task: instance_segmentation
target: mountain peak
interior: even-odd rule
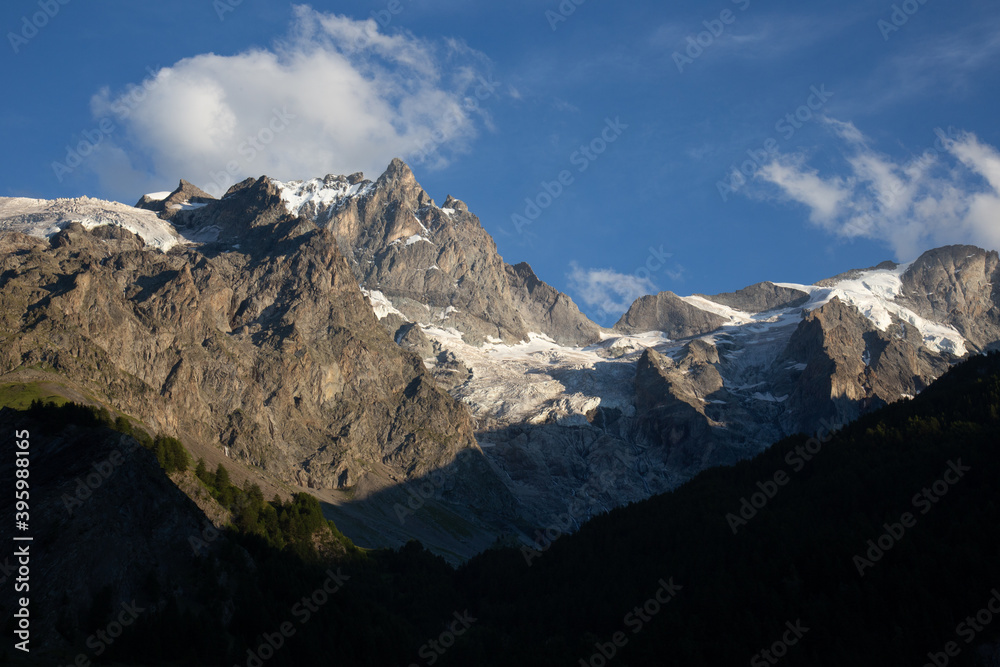
[[[188,181],[181,179],[176,189],[169,193],[157,193],[144,195],[136,204],[135,208],[149,210],[161,215],[161,217],[168,220],[180,211],[187,210],[216,201],[216,198]]]
[[[465,212],[469,212],[469,209],[466,203],[456,198],[449,194],[446,198],[442,208],[458,210]]]
[[[390,163],[383,174],[378,181],[399,182],[409,184],[415,184],[416,180],[415,176],[409,166],[401,158],[394,158]]]
[[[184,194],[190,199],[196,198],[208,200],[215,200],[216,198],[193,184],[183,179],[181,179],[178,186],[171,195]]]

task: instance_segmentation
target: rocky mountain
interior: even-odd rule
[[[1000,301],[1000,281],[996,280],[1000,268],[997,253],[984,253],[977,248],[965,246],[951,246],[925,254],[902,275],[903,283],[899,300],[920,316],[952,327],[960,333],[972,350],[980,351],[994,348],[1000,336],[1000,321],[997,306]]]
[[[431,344],[447,351],[471,370],[471,379],[448,389],[470,407],[478,425],[477,437],[485,452],[509,478],[508,486],[534,513],[533,520],[549,523],[575,505],[578,521],[616,505],[668,490],[708,467],[732,463],[754,455],[783,437],[800,432],[826,437],[829,432],[882,405],[914,397],[962,357],[998,348],[997,253],[961,245],[930,251],[908,265],[888,263],[869,269],[855,270],[817,284],[763,283],[727,295],[681,297],[669,292],[640,298],[601,343],[583,347],[567,347],[541,335],[525,344],[471,346],[456,332],[433,326],[423,327]],[[426,357],[425,363],[434,370],[438,360]]]
[[[215,201],[215,197],[205,192],[196,186],[182,179],[176,191],[147,194],[143,196],[136,205],[136,208],[150,210],[160,215],[161,218],[169,220],[180,213],[186,211],[194,210]]]
[[[763,282],[732,293],[683,297],[669,292],[639,298],[611,331],[588,321],[570,298],[541,281],[527,264],[507,265],[476,215],[451,195],[439,207],[398,159],[375,182],[357,174],[288,182],[263,177],[236,184],[218,201],[184,180],[174,192],[143,196],[136,208],[94,200],[0,200],[0,303],[5,341],[0,381],[13,382],[26,372],[56,372],[107,403],[207,452],[220,453],[330,502],[344,531],[362,544],[399,544],[415,535],[456,560],[484,548],[500,533],[527,531],[529,526],[578,525],[596,513],[673,488],[707,467],[745,460],[789,433],[822,434],[882,405],[917,395],[956,361],[1000,343],[998,253],[962,246],[932,250],[911,263],[854,270],[813,285]],[[414,495],[420,483],[431,492]]]
[[[726,322],[724,318],[714,313],[703,310],[689,304],[672,292],[663,292],[656,295],[643,296],[635,302],[616,324],[615,329],[623,333],[640,333],[650,331],[659,331],[670,338],[683,338],[711,332],[719,328]]]
[[[485,522],[505,523],[515,516],[515,500],[495,475],[475,441],[469,413],[439,388],[418,357],[397,346],[378,322],[334,236],[305,219],[286,213],[266,181],[234,192],[226,201],[174,214],[177,227],[145,211],[119,212],[119,206],[93,202],[2,202],[19,210],[0,237],[0,385],[22,382],[27,374],[45,373],[162,432],[179,437],[196,452],[222,452],[232,460],[261,469],[292,488],[349,494],[350,499],[362,499],[445,467],[456,470],[433,494],[462,508],[471,520],[466,535],[476,535]],[[182,224],[213,205],[214,241],[191,243],[187,238],[210,239],[208,230]],[[107,208],[103,224],[88,223],[89,208]],[[172,240],[150,248],[143,238]]]
[[[526,341],[530,333],[542,333],[563,344],[582,345],[598,342],[601,330],[581,313],[571,299],[541,282],[525,263],[512,268],[498,255],[495,243],[465,204],[449,195],[441,207],[420,187],[408,166],[397,158],[374,183],[358,174],[284,183],[265,178],[236,185],[216,205],[185,204],[204,201],[184,183],[166,201],[186,197],[173,205],[194,207],[187,211],[176,211],[170,219],[193,236],[205,237],[213,229],[220,228],[216,242],[243,244],[242,230],[227,213],[220,222],[220,208],[235,213],[238,220],[248,199],[252,199],[257,210],[272,207],[279,199],[286,214],[305,218],[334,235],[344,256],[348,259],[362,288],[376,300],[384,300],[406,320],[461,330],[468,342],[476,344],[491,339],[513,342]],[[158,206],[141,200],[140,206],[154,210]]]

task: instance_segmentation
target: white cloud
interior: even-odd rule
[[[625,313],[636,299],[659,291],[649,278],[641,278],[635,275],[623,274],[611,269],[584,269],[574,262],[570,265],[571,270],[567,277],[570,289],[588,307],[598,309],[601,315],[619,315]]]
[[[140,103],[128,94],[102,90],[91,100],[94,117],[115,119],[122,126],[91,162],[108,190],[126,185],[175,183],[181,176],[204,187],[226,175],[227,184],[263,173],[283,180],[362,170],[375,176],[396,156],[432,168],[443,167],[454,154],[464,151],[488,118],[474,93],[494,95],[499,92],[482,88],[489,68],[489,59],[456,40],[429,42],[406,33],[382,34],[375,20],[360,21],[299,5],[293,8],[294,17],[288,36],[270,49],[256,49],[233,55],[201,54],[160,70],[147,83],[147,92]],[[235,174],[226,174],[227,166],[234,167]]]
[[[850,194],[845,184],[838,179],[825,180],[819,176],[817,171],[804,168],[799,159],[790,158],[770,163],[760,170],[760,177],[779,186],[789,198],[807,205],[811,210],[811,220],[824,226],[828,226],[833,222],[844,201]]]
[[[763,196],[794,201],[809,207],[811,222],[843,238],[863,237],[883,241],[890,245],[900,260],[912,259],[926,249],[947,244],[968,243],[991,249],[1000,249],[1000,154],[994,147],[980,143],[975,135],[952,130],[949,135],[939,130],[935,147],[905,161],[898,161],[871,148],[870,143],[853,124],[827,120],[828,124],[845,145],[846,174],[825,176],[807,166],[803,155],[781,155],[758,172],[758,180],[775,188],[766,188]]]

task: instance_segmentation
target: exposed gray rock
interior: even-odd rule
[[[475,382],[474,364],[430,339],[415,325],[401,331],[402,318],[386,314],[381,323],[402,345],[424,359],[435,382],[475,408],[477,436],[519,502],[524,516],[541,522],[599,479],[603,494],[587,502],[588,513],[671,488],[705,468],[754,455],[782,437],[800,431],[815,433],[907,395],[915,395],[954,362],[954,357],[928,349],[914,324],[897,319],[883,332],[855,307],[837,299],[803,316],[801,309],[811,298],[807,291],[764,282],[733,292],[702,298],[758,317],[759,325],[719,316],[669,292],[639,298],[614,328],[622,335],[661,331],[668,340],[649,351],[607,342],[607,359],[634,359],[634,405],[629,409],[599,397],[609,390],[586,383],[587,368],[544,369],[545,352],[535,372],[579,393],[543,400],[521,423],[508,417],[516,400]],[[264,252],[319,227],[332,230],[360,285],[383,293],[408,322],[428,327],[454,327],[473,345],[492,339],[516,344],[533,332],[546,334],[563,345],[584,346],[599,342],[602,330],[581,314],[572,300],[540,281],[527,264],[505,265],[493,241],[464,204],[450,195],[438,208],[403,162],[395,160],[374,184],[359,177],[329,176],[307,187],[354,194],[327,199],[315,198],[288,217],[280,186],[266,178],[237,185],[219,203],[186,214],[191,229],[216,225],[219,239],[205,253],[224,252],[237,243],[249,254]],[[897,301],[930,320],[955,327],[975,350],[997,344],[996,254],[961,247],[927,253],[903,277],[903,294]],[[888,261],[872,269],[851,271],[817,284],[827,288],[875,269],[892,270],[898,266]],[[525,383],[527,395],[546,395],[552,385]],[[469,403],[473,395],[496,403],[495,410]],[[586,420],[570,406],[585,406]]]
[[[799,307],[809,300],[809,294],[793,288],[780,287],[770,282],[762,282],[732,293],[724,293],[712,296],[698,295],[709,300],[731,308],[749,313],[757,313],[786,308]]]
[[[412,323],[406,323],[397,328],[395,335],[395,341],[402,347],[416,354],[424,359],[434,356],[435,352],[434,346],[423,332],[419,325]]]
[[[380,319],[379,322],[387,333],[396,340],[397,337],[397,332],[408,323],[404,318],[394,313],[389,313],[388,315]]]
[[[72,379],[105,402],[187,442],[223,448],[232,457],[296,486],[312,489],[378,489],[450,465],[460,453],[471,450],[476,463],[449,488],[450,500],[512,518],[515,504],[478,451],[467,411],[439,388],[418,357],[398,347],[380,327],[333,235],[269,205],[255,219],[239,218],[238,210],[253,211],[252,202],[269,194],[254,185],[217,204],[214,219],[226,235],[242,227],[242,251],[223,251],[219,244],[165,254],[142,249],[141,241],[121,231],[90,233],[74,223],[48,241],[16,235],[0,235],[0,341],[0,374],[38,366]],[[486,496],[500,503],[483,507]]]
[[[650,442],[657,446],[666,448],[665,462],[677,470],[706,465],[706,457],[713,451],[705,445],[715,437],[712,431],[722,425],[708,417],[705,409],[709,399],[723,390],[724,383],[716,367],[719,361],[718,353],[714,348],[701,341],[693,341],[687,348],[686,353],[679,363],[651,349],[644,351],[637,364],[635,384],[637,412],[641,426]]]
[[[653,331],[660,331],[672,339],[680,339],[711,332],[722,326],[726,321],[722,317],[697,308],[687,303],[672,292],[663,292],[654,296],[644,296],[637,300],[615,325],[614,329],[619,332],[629,334]]]
[[[583,346],[599,341],[601,328],[583,315],[571,298],[538,279],[536,275],[527,263],[521,263],[514,266],[506,265],[505,267],[513,304],[531,331],[548,333],[557,337],[557,342],[573,345]]]
[[[977,351],[994,350],[1000,337],[1000,258],[995,250],[988,252],[973,246],[955,245],[928,251],[912,264],[903,275],[903,292],[900,300],[921,315],[931,320],[949,324],[955,327]]]
[[[381,291],[410,321],[458,329],[475,345],[492,338],[513,342],[526,341],[529,333],[541,333],[565,344],[584,345],[599,341],[600,328],[584,316],[570,299],[537,279],[527,266],[509,267],[498,254],[496,244],[464,202],[449,196],[440,208],[421,187],[407,165],[397,158],[374,183],[360,180],[360,176],[326,176],[322,187],[346,191],[348,185],[367,185],[356,194],[332,201],[306,204],[298,213],[333,231],[364,288]]]
[[[282,184],[265,177],[236,184],[221,200],[175,212],[169,219],[185,238],[201,244],[158,255],[124,229],[100,228],[89,233],[73,223],[47,245],[14,233],[4,237],[11,250],[0,267],[0,301],[7,334],[0,370],[36,363],[56,367],[169,432],[228,449],[232,456],[327,496],[345,487],[379,507],[378,517],[349,502],[353,526],[405,540],[405,531],[393,524],[394,485],[454,464],[460,452],[475,451],[477,464],[461,470],[438,495],[465,505],[471,516],[505,521],[516,514],[540,524],[578,504],[577,519],[672,488],[708,466],[736,462],[797,431],[815,433],[921,390],[947,369],[963,346],[949,331],[924,338],[922,317],[965,335],[970,350],[995,348],[1000,340],[998,255],[964,246],[926,253],[902,275],[876,276],[876,288],[843,287],[867,312],[843,300],[814,287],[788,288],[765,282],[731,293],[702,297],[754,317],[721,317],[702,301],[667,292],[638,299],[615,327],[617,340],[585,318],[570,299],[540,280],[527,264],[506,265],[478,219],[452,195],[439,208],[398,159],[374,183],[357,174]],[[546,334],[563,348],[541,341],[520,347],[475,346],[488,340],[519,344],[531,333]],[[866,273],[853,270],[817,285],[830,288]],[[899,279],[904,286],[893,304],[885,289]],[[887,322],[886,305],[911,309]],[[437,329],[455,328],[464,334],[464,343]],[[475,545],[490,533],[481,521]],[[874,269],[897,270],[891,261]],[[473,429],[484,450],[471,443]]]
[[[454,353],[446,350],[442,350],[437,346],[437,354],[430,368],[431,373],[441,387],[449,391],[453,390],[467,382],[472,376],[472,372],[465,363],[458,359]]]
[[[888,331],[879,331],[854,308],[835,298],[826,305],[809,313],[790,339],[782,359],[805,364],[805,368],[794,383],[783,420],[790,432],[815,432],[823,422],[846,424],[862,414],[895,401],[905,395],[915,396],[946,371],[955,358],[930,352],[923,347],[920,333],[911,325],[898,319]]]
[[[462,201],[455,198],[448,194],[442,208],[450,208],[455,209],[459,211],[465,212],[469,212],[468,206]]]
[[[216,198],[185,180],[181,179],[179,185],[166,199],[160,200],[151,199],[146,194],[136,203],[136,208],[150,210],[159,214],[162,218],[170,220],[191,210],[198,206],[214,202]]]

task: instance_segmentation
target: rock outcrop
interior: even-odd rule
[[[19,369],[40,368],[70,378],[110,405],[182,440],[222,448],[232,458],[263,469],[293,485],[309,489],[379,489],[451,465],[460,453],[473,451],[473,462],[442,491],[458,502],[476,508],[486,496],[494,516],[512,516],[513,502],[487,465],[476,445],[468,412],[439,387],[418,357],[400,348],[379,325],[332,233],[285,212],[260,182],[219,202],[213,218],[221,233],[215,243],[163,253],[146,249],[141,239],[120,227],[97,227],[90,233],[74,222],[48,240],[17,234],[0,235],[0,375],[13,378]]]
[[[164,219],[170,220],[176,216],[186,211],[194,210],[200,207],[216,201],[216,198],[187,181],[182,179],[176,189],[165,198],[161,199],[145,195],[136,203],[136,208],[149,210],[159,214]]]
[[[779,309],[799,307],[805,304],[809,299],[809,295],[797,289],[779,286],[769,282],[763,282],[745,288],[736,292],[709,296],[705,295],[696,295],[733,309],[749,313],[760,313]]]
[[[936,249],[924,254],[908,268],[902,277],[903,288],[900,300],[926,319],[952,325],[978,351],[989,351],[996,348],[996,341],[1000,340],[1000,257],[996,251],[986,251],[973,246],[956,245]]]
[[[659,294],[642,297],[635,301],[614,327],[617,332],[630,334],[654,331],[659,331],[672,339],[681,339],[714,331],[727,321],[718,315],[699,309],[689,304],[672,292],[664,292]]]
[[[529,332],[544,334],[563,344],[584,345],[599,341],[601,328],[584,316],[570,298],[540,281],[526,264],[508,266],[498,254],[495,242],[464,203],[450,196],[440,208],[419,184],[409,167],[397,158],[375,182],[365,181],[360,174],[277,184],[290,211],[305,216],[333,232],[352,265],[363,288],[380,291],[411,322],[458,329],[473,345],[492,339],[514,342],[527,340]]]

